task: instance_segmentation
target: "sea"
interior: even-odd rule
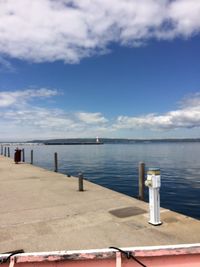
[[[25,162],[30,163],[30,151],[33,150],[34,156],[34,160],[33,164],[50,170],[54,170],[54,153],[57,152],[58,156],[58,171],[63,174],[75,176],[82,172],[85,178],[92,182],[122,193],[130,196],[136,198],[138,197],[138,166],[140,162],[144,162],[146,171],[149,168],[160,168],[161,174],[161,183],[160,194],[161,206],[194,218],[200,219],[200,142],[163,142],[157,143],[146,142],[142,143],[122,144],[86,145],[23,145],[25,152]],[[146,187],[145,192],[145,201],[148,201],[148,190]],[[15,146],[11,146],[11,156],[13,157]]]

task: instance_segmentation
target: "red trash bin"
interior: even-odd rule
[[[16,148],[15,150],[14,159],[14,160],[17,165],[19,161],[20,163],[21,159],[21,149]]]

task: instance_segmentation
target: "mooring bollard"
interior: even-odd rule
[[[55,152],[54,155],[54,171],[57,172],[58,172],[58,161],[57,152]]]
[[[139,199],[144,201],[144,190],[145,174],[145,164],[144,162],[140,162],[139,165],[139,183],[138,181],[139,187],[139,193],[138,197]]]
[[[4,150],[4,155],[6,158],[7,152],[7,147],[5,147]]]
[[[83,174],[81,173],[80,172],[78,176],[79,180],[79,191],[84,191],[83,184]]]
[[[31,150],[31,164],[33,164],[33,150]]]
[[[23,147],[22,152],[22,162],[25,162],[25,149]]]
[[[160,220],[160,194],[159,192],[161,184],[160,171],[160,169],[156,168],[150,168],[147,173],[147,180],[145,181],[145,185],[149,187],[149,208],[150,216],[149,223],[153,225],[159,225],[163,223]]]
[[[8,147],[8,157],[10,157],[10,147]]]

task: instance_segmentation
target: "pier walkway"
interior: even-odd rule
[[[21,249],[27,252],[103,248],[107,248],[111,246],[120,247],[181,244],[188,243],[200,243],[200,221],[165,209],[161,209],[161,219],[163,224],[159,226],[153,226],[148,223],[148,204],[138,200],[102,187],[84,180],[84,192],[78,192],[78,179],[74,177],[68,177],[64,175],[46,170],[26,163],[16,164],[11,159],[0,156],[0,253]]]

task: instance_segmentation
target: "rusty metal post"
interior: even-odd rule
[[[139,199],[144,201],[144,189],[145,173],[145,164],[144,162],[140,162],[139,165],[139,193],[138,197]]]
[[[8,157],[10,157],[10,147],[8,147]]]
[[[33,150],[31,150],[31,164],[33,164]]]
[[[79,191],[84,191],[83,186],[83,174],[81,173],[80,172],[78,176],[79,180]]]
[[[58,172],[58,161],[57,152],[55,152],[54,155],[54,171],[57,172]]]

